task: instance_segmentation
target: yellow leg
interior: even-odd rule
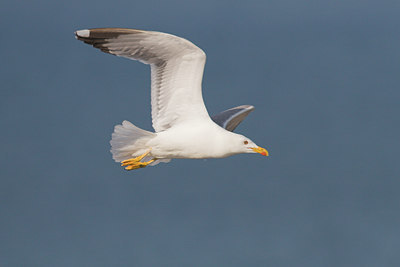
[[[145,167],[156,160],[156,158],[153,158],[152,160],[145,162],[140,162],[142,159],[150,153],[150,150],[145,153],[137,157],[125,160],[121,162],[121,166],[126,166],[125,169],[128,170],[132,170],[141,168]]]

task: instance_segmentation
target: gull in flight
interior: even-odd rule
[[[76,38],[104,52],[149,64],[151,68],[151,105],[152,125],[155,131],[154,133],[139,128],[126,120],[120,125],[115,126],[111,142],[111,151],[114,160],[129,170],[141,168],[161,162],[168,162],[174,158],[191,158],[195,159],[208,158],[221,158],[242,153],[258,153],[264,156],[268,156],[268,150],[258,146],[247,137],[232,132],[237,126],[255,107],[249,105],[239,106],[225,111],[212,117],[209,116],[203,101],[201,85],[206,56],[203,51],[188,40],[167,33],[119,28],[99,28],[75,31]]]

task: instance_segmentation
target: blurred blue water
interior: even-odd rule
[[[0,123],[1,157],[0,179],[0,265],[5,266],[399,266],[400,229],[399,163],[399,64],[400,60],[399,3],[395,1],[355,1],[338,2],[316,1],[249,1],[245,3],[225,1],[175,1],[124,2],[85,1],[52,2],[7,1],[0,4],[1,57]],[[110,26],[164,31],[187,38],[202,48],[208,55],[203,83],[205,103],[212,114],[236,105],[253,104],[257,109],[236,129],[270,151],[270,158],[253,155],[239,155],[225,159],[193,160],[174,160],[170,163],[127,173],[111,160],[108,143],[114,125],[127,118],[140,127],[151,130],[150,107],[150,74],[148,66],[104,54],[75,40],[72,32],[79,29]]]

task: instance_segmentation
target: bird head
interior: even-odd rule
[[[257,145],[247,137],[241,135],[237,135],[237,138],[234,139],[236,139],[235,146],[240,152],[238,153],[258,153],[264,156],[268,156],[269,154],[267,150]]]

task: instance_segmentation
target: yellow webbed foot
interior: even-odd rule
[[[147,162],[139,162],[127,165],[128,166],[124,165],[126,170],[132,170],[146,167],[149,164],[154,161],[154,160],[154,159]]]
[[[141,168],[145,167],[156,160],[154,157],[152,160],[145,162],[141,162],[142,159],[150,153],[150,150],[145,153],[137,157],[125,160],[121,162],[121,166],[126,166],[125,169],[128,170],[132,170]]]
[[[124,166],[132,164],[139,162],[146,156],[150,153],[151,150],[148,150],[148,151],[141,155],[137,157],[125,160],[121,162],[121,166]]]

